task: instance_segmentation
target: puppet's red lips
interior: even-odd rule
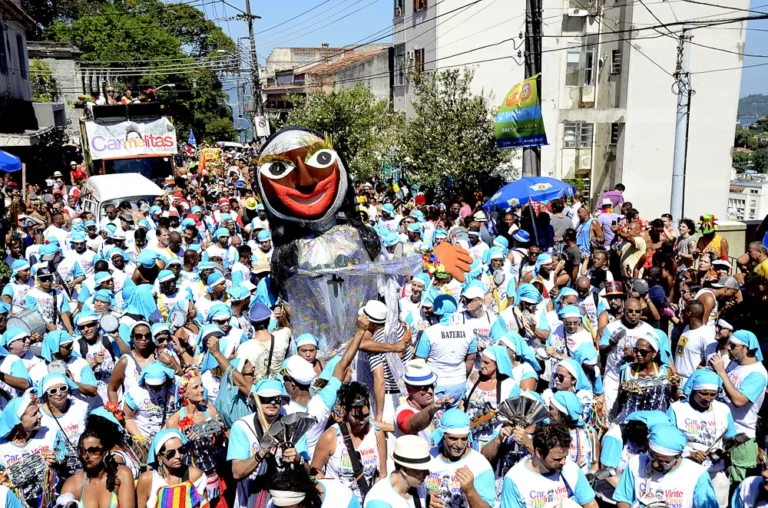
[[[264,177],[263,180],[268,183],[274,191],[280,203],[293,213],[302,217],[313,217],[323,215],[329,208],[335,197],[337,184],[339,177],[339,172],[336,168],[328,177],[318,183],[313,191],[308,194],[303,193],[296,190],[276,183]]]

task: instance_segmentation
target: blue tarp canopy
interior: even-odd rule
[[[20,158],[7,152],[0,150],[0,171],[9,172],[13,172],[18,171],[22,169],[22,163]]]
[[[489,211],[497,209],[502,211],[525,205],[530,201],[537,202],[547,201],[565,196],[572,196],[575,192],[575,187],[560,180],[548,177],[524,177],[516,181],[508,184],[493,195],[482,207]]]

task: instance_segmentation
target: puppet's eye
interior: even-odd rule
[[[280,161],[264,163],[259,169],[260,173],[264,176],[270,179],[279,179],[284,177],[293,172],[294,166],[286,162]]]
[[[336,161],[338,156],[335,151],[327,149],[322,149],[315,153],[310,159],[306,161],[306,164],[315,168],[322,169],[328,168],[330,166]]]

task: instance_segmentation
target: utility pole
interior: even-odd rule
[[[676,123],[673,164],[671,199],[670,211],[674,220],[678,221],[683,218],[684,210],[687,152],[691,94],[690,69],[690,56],[691,50],[690,41],[693,37],[690,33],[690,28],[684,26],[682,34],[679,36],[677,62],[675,76],[678,96],[677,100]]]
[[[541,26],[541,0],[526,0],[526,18],[525,41],[525,79],[529,78],[538,74],[537,83],[537,91],[541,99],[541,61],[542,55],[541,51],[542,47]],[[523,176],[541,176],[540,157],[540,147],[523,147]]]
[[[254,31],[253,20],[261,18],[251,14],[250,0],[245,0],[245,16],[247,20],[250,44],[251,85],[252,91],[252,106],[258,116],[263,115],[263,110],[261,102],[261,86],[259,74],[258,61]]]

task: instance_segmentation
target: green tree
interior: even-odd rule
[[[349,171],[357,178],[369,178],[378,174],[384,162],[395,164],[399,161],[402,134],[405,126],[404,115],[392,111],[386,99],[377,100],[367,85],[358,82],[354,87],[336,90],[330,93],[320,91],[312,92],[307,97],[295,95],[286,97],[295,107],[288,116],[284,125],[297,125],[313,129],[330,136],[334,146],[344,157],[349,167]]]
[[[44,30],[44,36],[49,40],[72,43],[83,52],[82,61],[105,62],[103,66],[114,66],[118,82],[113,84],[119,90],[140,90],[172,82],[176,88],[160,90],[160,97],[174,121],[178,133],[186,133],[191,127],[199,139],[234,139],[235,133],[232,116],[221,81],[213,71],[222,58],[231,55],[236,46],[214,23],[206,20],[201,12],[188,5],[179,4],[167,5],[158,0],[118,0],[108,3],[87,3],[88,12],[77,11],[72,16],[54,19]],[[128,74],[119,71],[132,65],[139,70]]]
[[[732,166],[738,173],[742,173],[747,170],[750,166],[752,162],[751,154],[739,151],[734,150],[732,153]]]
[[[473,71],[453,69],[415,76],[414,119],[409,119],[405,139],[405,166],[414,180],[424,183],[435,189],[447,191],[449,187],[461,190],[474,188],[502,170],[506,171],[510,163],[512,152],[497,149],[494,135],[494,121],[495,113],[484,96],[472,94],[470,86],[473,76]]]
[[[755,170],[761,173],[768,173],[768,148],[759,148],[752,153],[752,161],[754,165]]]
[[[53,76],[53,70],[48,63],[36,59],[32,59],[29,64],[30,76],[30,82],[32,86],[33,102],[56,102],[59,97],[60,91],[56,80]]]

